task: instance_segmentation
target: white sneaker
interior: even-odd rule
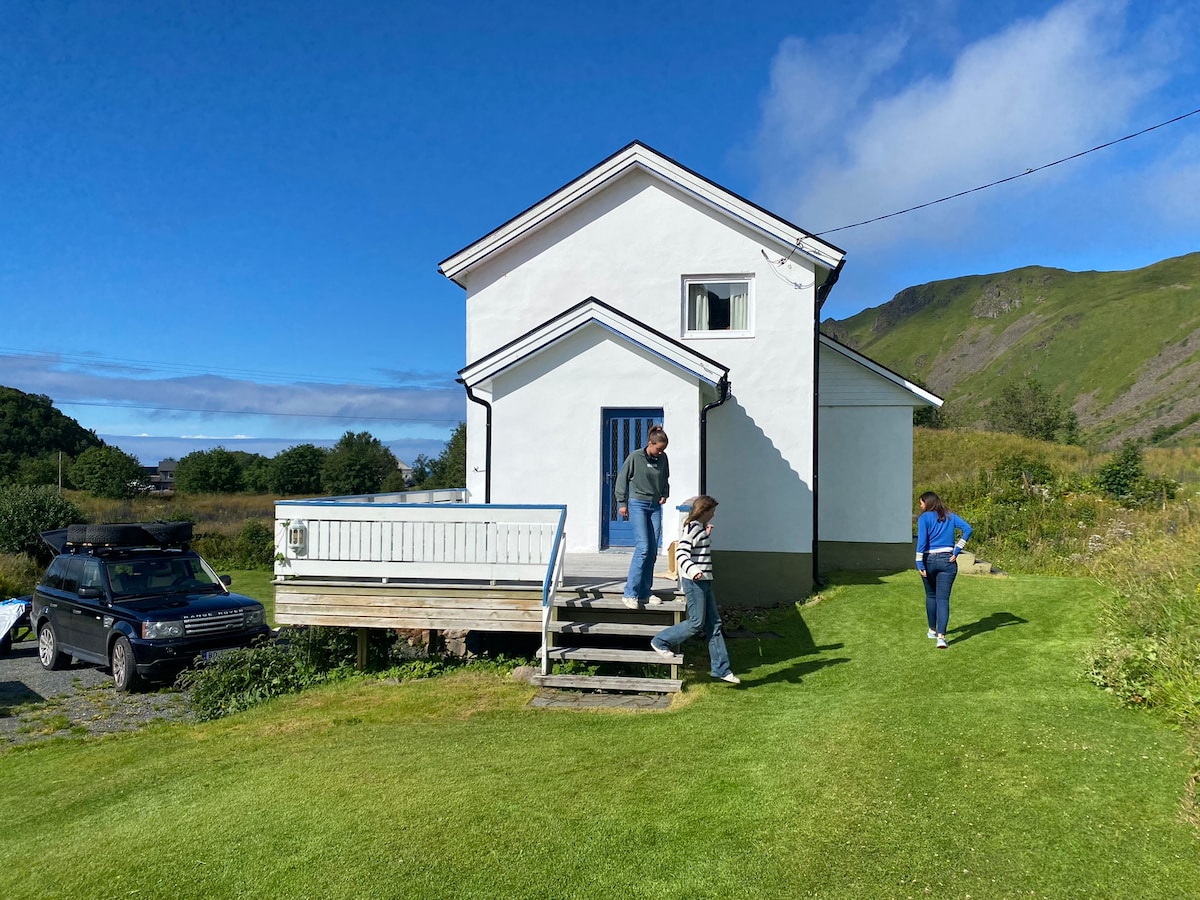
[[[723,676],[721,676],[720,680],[732,684],[740,684],[741,680],[734,674],[731,672]]]
[[[639,605],[637,598],[625,596],[621,599],[624,606],[630,609],[634,610],[638,609]]]
[[[932,639],[936,639],[937,633],[932,629],[927,630],[927,638]]]
[[[670,649],[657,644],[652,639],[650,646],[652,650],[664,658],[673,659],[674,654]]]
[[[658,595],[651,595],[648,600],[648,604],[653,605],[661,605],[663,601]]]

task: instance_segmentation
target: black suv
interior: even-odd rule
[[[145,680],[170,681],[194,661],[211,659],[230,649],[245,647],[270,634],[262,604],[228,590],[229,576],[217,576],[203,559],[189,548],[193,528],[187,521],[92,526],[80,525],[43,533],[41,538],[58,553],[31,598],[30,621],[37,636],[39,657],[44,669],[62,669],[72,657],[110,667],[117,690],[133,690]]]

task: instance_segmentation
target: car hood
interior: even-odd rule
[[[114,605],[131,611],[140,615],[162,615],[167,618],[241,607],[250,607],[262,605],[257,601],[236,593],[179,593],[173,594],[130,598],[118,601]]]

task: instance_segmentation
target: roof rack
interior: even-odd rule
[[[168,522],[157,521],[144,523],[119,523],[94,525],[78,524],[41,533],[41,539],[57,553],[72,552],[81,549],[101,549],[170,548],[187,549],[193,535],[193,523],[185,521]]]

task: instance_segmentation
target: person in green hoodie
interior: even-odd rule
[[[669,463],[666,452],[668,438],[662,426],[652,425],[648,432],[646,446],[630,453],[623,463],[616,480],[615,493],[620,515],[629,517],[634,530],[635,545],[622,601],[627,608],[636,609],[640,603],[659,601],[651,596],[653,574],[662,532],[662,509],[669,494]]]

